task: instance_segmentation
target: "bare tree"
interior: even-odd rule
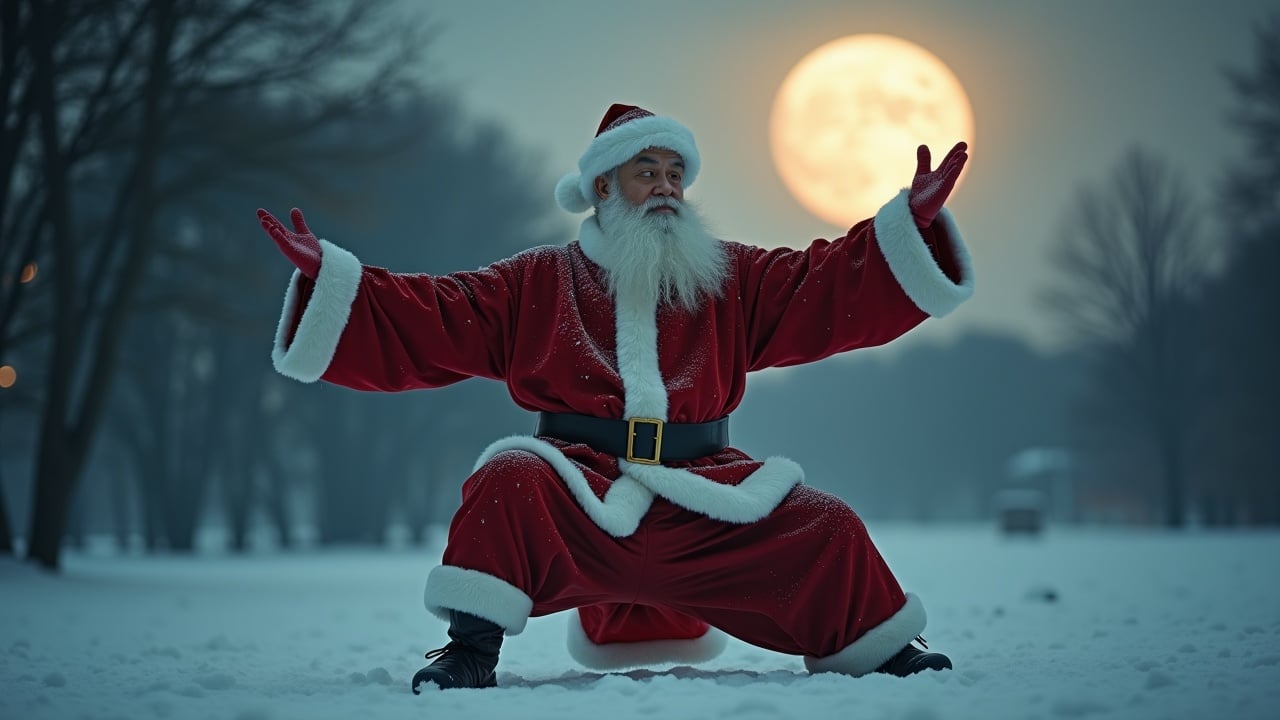
[[[1174,528],[1186,522],[1188,477],[1185,448],[1200,411],[1194,394],[1195,354],[1187,350],[1194,331],[1194,300],[1213,266],[1214,252],[1199,229],[1195,204],[1185,182],[1152,153],[1135,148],[1126,154],[1107,183],[1081,190],[1052,253],[1061,277],[1046,299],[1068,329],[1095,360],[1096,411],[1090,417],[1112,422],[1111,432],[1124,432],[1135,444],[1127,447],[1149,451],[1148,462],[1163,494],[1163,523]]]
[[[13,542],[13,532],[9,524],[7,508],[4,490],[3,474],[0,470],[0,556],[10,556],[14,553]]]
[[[1202,452],[1202,474],[1213,482],[1206,482],[1202,494],[1216,521],[1227,524],[1280,524],[1280,428],[1276,410],[1280,403],[1280,380],[1275,373],[1275,360],[1280,351],[1280,300],[1274,291],[1274,269],[1280,261],[1280,217],[1268,224],[1252,225],[1252,235],[1235,235],[1240,245],[1225,272],[1210,285],[1205,296],[1203,346],[1211,371],[1204,385],[1207,396],[1205,429],[1196,445]]]
[[[1206,474],[1217,480],[1204,490],[1216,519],[1225,522],[1280,524],[1280,448],[1280,380],[1274,370],[1275,359],[1280,352],[1280,298],[1274,290],[1274,269],[1280,261],[1280,147],[1280,13],[1274,13],[1256,27],[1254,60],[1249,68],[1227,71],[1237,99],[1230,118],[1248,141],[1247,155],[1232,164],[1219,191],[1220,206],[1231,258],[1223,274],[1210,287],[1205,298],[1206,346],[1213,370],[1204,443]]]
[[[386,97],[402,86],[412,46],[403,35],[370,32],[371,3],[351,2],[343,9],[296,0],[242,0],[217,4],[194,0],[129,0],[108,3],[29,0],[21,6],[27,64],[18,63],[33,103],[39,181],[21,188],[11,183],[9,193],[30,190],[35,202],[7,203],[15,208],[39,208],[20,230],[5,222],[5,249],[19,236],[45,249],[51,268],[47,314],[30,313],[26,326],[49,338],[28,556],[40,565],[57,568],[67,511],[112,385],[123,332],[162,237],[158,221],[168,207],[231,176],[232,146],[258,152],[256,185],[302,184],[315,176],[292,166],[282,179],[271,160],[295,138],[304,137],[365,103]],[[228,106],[247,98],[287,107],[287,124],[264,117],[256,132],[230,138],[211,125]],[[354,57],[369,61],[368,77],[333,87],[334,67]],[[86,222],[86,212],[100,195],[101,222]],[[88,193],[94,177],[112,179]],[[18,330],[0,339],[6,348]]]
[[[33,146],[28,137],[35,114],[36,86],[31,80],[32,58],[30,40],[35,36],[29,14],[21,2],[0,3],[0,280],[0,358],[4,359],[4,339],[15,315],[14,310],[27,284],[13,281],[34,258],[36,234],[30,233],[19,243],[17,230],[30,215],[29,203],[33,196]],[[19,213],[11,212],[17,206]]]
[[[1237,102],[1230,119],[1248,140],[1248,155],[1231,168],[1219,194],[1228,225],[1245,236],[1256,237],[1260,228],[1280,218],[1280,129],[1280,11],[1258,24],[1255,34],[1255,58],[1252,68],[1227,70],[1227,76],[1236,94]]]

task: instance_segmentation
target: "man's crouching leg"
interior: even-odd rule
[[[876,672],[903,677],[927,670],[952,669],[952,663],[946,655],[928,651],[922,636],[927,618],[922,602],[916,595],[902,591],[896,579],[873,544],[863,523],[853,510],[831,497],[824,510],[830,524],[841,537],[837,544],[847,550],[833,559],[832,565],[820,570],[823,584],[837,582],[840,586],[857,588],[850,612],[858,617],[858,622],[851,623],[850,633],[857,633],[854,640],[836,652],[819,657],[806,655],[805,666],[811,672],[838,672],[855,676]],[[877,608],[882,618],[884,610],[895,605],[899,608],[886,618],[872,624]],[[911,643],[918,643],[927,650],[919,649]]]
[[[555,470],[543,459],[528,451],[510,450],[494,455],[463,483],[462,504],[452,519],[442,563],[428,575],[424,596],[427,610],[450,623],[450,643],[426,655],[435,662],[415,674],[412,685],[415,694],[422,683],[433,682],[442,688],[495,686],[495,671],[503,636],[522,633],[529,617],[557,612],[602,599],[588,592],[588,576],[601,572],[590,565],[592,554],[572,550],[602,546],[607,536],[586,519]]]
[[[661,589],[671,605],[747,642],[783,653],[803,656],[810,672],[836,672],[856,676],[879,672],[905,676],[926,669],[950,668],[950,661],[939,653],[922,653],[911,645],[927,625],[923,603],[914,595],[905,593],[872,542],[860,517],[844,502],[828,493],[798,485],[774,510],[756,522],[731,526],[680,512],[661,513],[666,505],[655,505],[654,526],[669,526],[672,553],[660,555],[678,581]],[[690,554],[690,532],[703,552]],[[733,606],[726,606],[725,598],[734,598]]]

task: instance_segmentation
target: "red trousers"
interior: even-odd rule
[[[872,542],[861,520],[841,499],[815,489],[797,485],[767,517],[749,524],[733,524],[710,519],[656,497],[634,533],[624,538],[612,536],[591,522],[549,463],[526,451],[505,451],[483,464],[462,486],[463,503],[452,521],[443,564],[494,577],[528,596],[535,617],[579,607],[583,630],[593,643],[699,638],[710,625],[750,644],[783,653],[820,658],[837,653],[902,610],[908,599]],[[923,628],[923,610],[918,627],[895,627],[880,654],[887,658]]]

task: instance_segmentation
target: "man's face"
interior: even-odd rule
[[[617,168],[617,189],[631,206],[638,206],[654,197],[669,197],[679,201],[683,201],[683,179],[685,168],[684,162],[680,155],[670,150],[651,148],[641,152]],[[595,186],[598,194],[602,197],[615,189],[609,187],[606,179],[602,177],[596,180]],[[648,212],[659,214],[675,214],[676,210],[670,207],[655,207]]]
[[[628,302],[656,302],[673,304],[693,312],[709,297],[722,296],[727,263],[723,245],[710,234],[696,207],[683,201],[684,164],[679,154],[651,148],[638,154],[609,174],[617,179],[596,178],[595,190],[602,199],[597,205],[595,218],[603,239],[596,248],[594,260],[606,269],[609,289],[615,296]]]

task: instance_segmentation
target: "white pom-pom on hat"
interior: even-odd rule
[[[684,126],[671,118],[661,117],[636,106],[615,104],[609,108],[601,122],[594,140],[578,161],[579,173],[566,175],[557,184],[555,194],[559,206],[570,212],[583,212],[594,205],[595,195],[593,185],[595,178],[623,164],[642,151],[651,148],[664,148],[679,154],[684,163],[683,186],[688,187],[693,183],[700,168],[700,157],[691,132]]]
[[[583,212],[591,208],[593,204],[589,198],[583,195],[579,187],[580,173],[571,173],[562,177],[558,182],[555,189],[555,195],[558,205],[567,211],[575,213]]]

